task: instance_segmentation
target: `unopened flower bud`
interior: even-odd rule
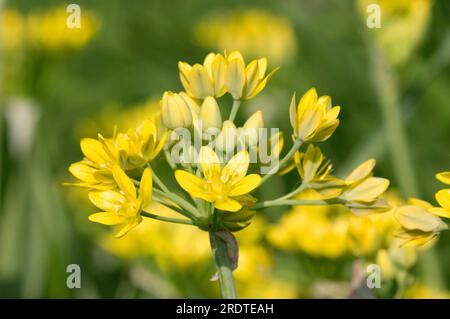
[[[193,119],[192,113],[196,111],[195,110],[196,103],[188,95],[183,92],[179,94],[168,91],[164,93],[164,94],[160,103],[161,105],[161,114],[164,125],[170,129],[182,128],[182,127],[186,128],[191,126]]]
[[[216,101],[213,97],[209,96],[203,102],[201,108],[199,117],[202,122],[203,130],[206,130],[210,128],[221,128],[222,124],[222,119],[219,107]]]

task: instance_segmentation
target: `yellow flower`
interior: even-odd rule
[[[386,200],[379,198],[387,189],[390,182],[386,178],[372,177],[372,171],[375,165],[375,160],[370,159],[359,166],[350,173],[345,179],[348,186],[339,198],[346,200],[346,206],[353,212],[357,214],[364,214],[376,212],[385,212],[391,209],[391,207]]]
[[[130,128],[126,134],[120,133],[117,135],[115,144],[119,152],[121,166],[125,169],[129,170],[143,166],[154,159],[159,153],[164,145],[167,134],[166,132],[158,142],[158,130],[154,123],[150,120],[146,120],[139,126],[135,128]]]
[[[225,74],[225,86],[228,92],[232,95],[235,100],[247,100],[252,98],[259,94],[264,88],[269,80],[277,70],[278,68],[275,69],[266,76],[267,64],[267,59],[263,58],[251,61],[246,67],[245,62],[240,52],[234,51],[226,56],[228,63]]]
[[[81,28],[68,28],[66,24],[67,17],[67,13],[64,7],[59,7],[48,11],[33,13],[27,16],[26,26],[27,34],[27,39],[34,47],[48,51],[55,52],[70,49],[78,49],[84,47],[91,39],[97,31],[99,26],[98,20],[89,11],[83,11],[81,15]]]
[[[211,53],[206,56],[203,65],[195,64],[192,66],[185,62],[179,62],[178,65],[180,73],[180,80],[187,93],[191,96],[198,99],[203,99],[209,96],[219,97],[225,94],[226,92],[224,85],[226,65],[226,61],[223,55],[219,54]]]
[[[139,194],[136,193],[136,189],[132,181],[119,166],[114,166],[112,169],[113,176],[120,190],[111,190],[99,192],[95,191],[89,193],[89,198],[92,203],[103,211],[89,216],[89,220],[106,225],[121,225],[120,229],[116,235],[117,238],[122,237],[142,221],[141,211],[148,209],[148,205],[152,202],[152,178],[151,171],[148,167],[144,170],[139,189]]]
[[[239,211],[243,206],[236,198],[252,191],[259,185],[261,178],[259,175],[255,174],[246,175],[249,164],[249,155],[247,151],[242,151],[236,154],[222,169],[217,155],[210,147],[202,147],[200,151],[199,162],[203,175],[203,179],[185,171],[181,170],[176,170],[175,175],[176,179],[182,188],[196,198],[200,198],[206,201],[213,203],[216,208],[221,210],[235,212]]]
[[[308,184],[309,187],[317,191],[322,195],[326,197],[334,197],[340,194],[346,184],[344,181],[338,179],[330,174],[333,165],[328,161],[324,163],[324,157],[319,147],[315,147],[311,143],[305,153],[297,152],[294,157],[296,166],[299,174],[302,178],[302,182]]]
[[[23,18],[17,10],[11,9],[5,9],[0,16],[0,42],[3,48],[7,51],[16,49],[22,45],[24,38],[24,23]]]
[[[216,13],[210,13],[197,24],[195,28],[195,35],[200,44],[208,48],[220,51],[225,51],[238,50],[246,56],[254,57],[265,56],[271,61],[278,64],[292,59],[297,51],[298,44],[294,29],[290,21],[282,16],[275,15],[270,11],[252,8],[244,10],[234,10],[230,12],[221,11]]]
[[[222,125],[222,119],[219,106],[216,101],[213,97],[206,97],[203,102],[199,114],[199,120],[202,121],[202,127],[204,131],[210,128],[216,128],[220,129]]]
[[[311,89],[305,93],[298,103],[297,108],[295,106],[296,102],[295,93],[292,99],[290,107],[290,121],[294,131],[294,136],[300,139],[304,142],[318,142],[327,140],[335,130],[339,124],[338,116],[341,108],[337,106],[332,107],[331,97],[327,96],[318,97],[315,87]]]
[[[437,237],[441,231],[449,229],[448,227],[439,217],[445,215],[445,210],[443,214],[441,209],[434,208],[429,202],[413,198],[408,199],[408,205],[402,206],[395,211],[395,216],[402,228],[396,234],[397,237],[401,239],[402,246],[409,247],[419,247],[429,242]]]
[[[164,125],[168,128],[173,130],[179,128],[187,128],[191,126],[193,121],[194,116],[199,113],[199,107],[195,101],[184,92],[180,92],[179,94],[168,91],[164,93],[160,103],[161,107],[161,114]]]
[[[377,42],[390,62],[395,65],[400,65],[408,60],[424,36],[431,17],[432,0],[370,0],[358,0],[357,3],[365,22],[368,16],[367,9],[369,5],[379,5],[381,13],[381,28],[370,29],[370,33],[374,33]]]
[[[450,189],[442,189],[435,194],[435,197],[437,201],[441,207],[431,208],[431,210],[434,214],[439,216],[441,217],[450,218]],[[438,174],[437,173],[436,178],[443,183],[450,185],[450,172],[442,172]]]
[[[98,140],[90,138],[83,138],[80,142],[81,149],[85,157],[82,161],[77,162],[71,165],[69,169],[73,176],[79,179],[80,183],[67,183],[66,185],[76,186],[100,190],[106,190],[116,188],[116,183],[113,178],[111,171],[112,166],[118,163],[118,152],[114,147],[112,139],[106,139],[99,135]]]

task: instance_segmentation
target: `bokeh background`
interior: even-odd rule
[[[293,91],[301,94],[314,85],[319,93],[332,96],[334,104],[342,105],[341,124],[331,139],[322,145],[324,153],[333,161],[337,174],[344,174],[369,157],[377,158],[376,175],[391,179],[389,196],[399,202],[412,195],[434,202],[433,194],[441,187],[434,177],[435,173],[450,169],[450,3],[446,0],[379,0],[243,1],[239,0],[127,1],[76,1],[81,7],[82,29],[67,29],[66,24],[68,1],[0,1],[0,150],[0,297],[41,298],[126,298],[219,297],[218,283],[209,282],[214,273],[206,233],[181,225],[167,225],[154,221],[144,223],[121,240],[114,239],[109,228],[88,222],[87,217],[95,209],[88,201],[84,191],[61,185],[73,179],[67,171],[68,166],[81,158],[79,139],[86,136],[95,137],[98,132],[111,136],[115,125],[123,130],[140,122],[158,109],[158,101],[165,90],[182,90],[178,76],[177,61],[201,62],[208,52],[239,49],[247,59],[267,56],[270,68],[282,66],[262,94],[243,107],[239,115],[242,122],[257,109],[263,109],[266,126],[278,127],[289,135],[288,107]],[[394,262],[384,267],[382,288],[374,292],[379,298],[408,297],[429,298],[450,296],[450,234],[444,232],[436,244],[398,258],[385,247],[384,231],[355,219],[350,213],[327,209],[268,209],[258,215],[250,227],[237,234],[240,245],[240,267],[235,273],[239,296],[254,298],[346,298],[352,293],[351,284],[358,262],[383,261],[386,251]],[[257,197],[273,198],[292,189],[298,181],[296,173],[274,179],[257,192]],[[381,29],[369,29],[366,24],[369,3],[380,3],[382,11]],[[68,289],[66,266],[77,263],[81,268],[81,289]],[[176,186],[172,174],[162,160],[155,164],[169,185]]]

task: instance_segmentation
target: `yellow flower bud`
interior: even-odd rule
[[[225,74],[225,86],[228,92],[232,95],[235,100],[247,100],[253,98],[263,90],[269,80],[277,70],[278,68],[266,75],[267,63],[267,59],[265,58],[254,60],[246,66],[243,58],[240,52],[234,51],[226,57],[228,63]]]
[[[182,92],[178,94],[168,91],[164,93],[164,94],[160,103],[161,107],[161,114],[164,125],[170,129],[174,129],[183,127],[186,128],[192,125],[193,117],[193,113],[197,112],[198,106],[186,93]]]
[[[237,129],[233,122],[229,121],[225,121],[223,124],[222,128],[221,133],[217,136],[215,144],[218,150],[228,153],[233,151],[237,144]]]
[[[216,101],[213,97],[209,96],[203,101],[200,112],[199,118],[202,122],[203,131],[211,128],[221,128],[222,124],[222,119],[219,107]]]
[[[192,66],[185,62],[179,62],[180,79],[187,93],[194,98],[203,99],[209,96],[219,97],[225,94],[224,77],[226,65],[226,61],[223,55],[211,53],[205,58],[203,65],[199,64],[196,64]]]
[[[295,93],[292,99],[290,109],[290,118],[291,124],[294,130],[294,136],[305,142],[317,142],[324,141],[330,137],[337,127],[339,123],[339,119],[337,119],[340,110],[339,106],[332,107],[331,98],[327,96],[318,97],[316,90],[312,88],[301,98],[296,109],[295,104],[296,104]]]
[[[243,127],[243,132],[245,140],[245,141],[248,145],[253,146],[257,145],[259,138],[259,129],[263,128],[264,126],[263,112],[261,111],[257,111],[246,121]]]

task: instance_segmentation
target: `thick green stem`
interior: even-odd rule
[[[300,148],[301,147],[303,143],[302,140],[298,139],[296,139],[294,144],[290,150],[286,155],[280,162],[279,165],[279,169],[282,169],[294,155]],[[261,185],[274,175],[274,174],[271,173],[266,175],[261,179],[261,181],[260,185]]]
[[[222,298],[227,299],[236,299],[237,297],[236,290],[232,273],[231,263],[230,258],[228,252],[227,243],[217,235],[214,231],[210,231],[209,233],[211,249],[214,261],[217,269],[222,297]]]
[[[144,217],[150,218],[162,221],[173,223],[190,225],[194,225],[194,223],[190,220],[185,220],[181,219],[173,218],[157,215],[142,211],[141,214]]]
[[[241,100],[234,100],[232,105],[232,109],[229,117],[229,121],[234,122],[236,116],[241,104]]]

